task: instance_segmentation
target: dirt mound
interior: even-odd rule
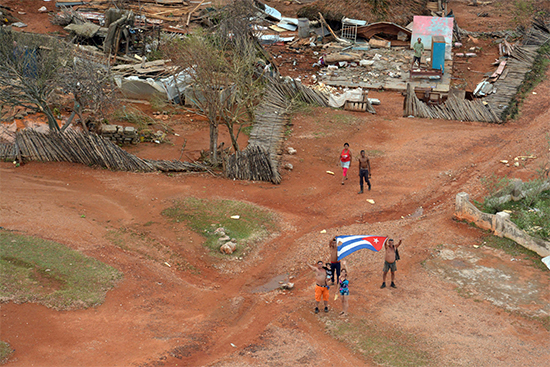
[[[402,25],[406,25],[412,21],[413,15],[422,15],[426,10],[427,0],[405,0],[389,1],[385,0],[381,1],[369,0],[322,0],[303,7],[296,13],[300,17],[308,17],[310,20],[318,18],[318,13],[321,12],[327,21],[339,22],[345,17],[365,20],[370,23],[381,21],[387,21],[396,23]]]

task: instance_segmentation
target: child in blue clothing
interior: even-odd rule
[[[349,281],[347,278],[347,270],[344,265],[341,271],[340,281],[339,286],[339,292],[342,298],[342,303],[343,311],[339,314],[344,316],[347,312],[348,308],[349,286]]]

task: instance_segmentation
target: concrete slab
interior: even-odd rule
[[[452,60],[445,61],[445,68],[446,72],[441,79],[435,80],[424,78],[415,78],[411,79],[409,74],[410,60],[412,60],[412,51],[400,49],[401,50],[370,50],[368,54],[365,53],[365,58],[373,57],[377,53],[381,56],[372,67],[364,67],[358,66],[341,68],[330,72],[322,70],[319,74],[319,81],[327,85],[334,87],[373,89],[381,89],[401,92],[406,91],[407,83],[411,83],[413,87],[431,87],[435,91],[442,93],[448,93],[450,89],[450,85],[452,74]]]

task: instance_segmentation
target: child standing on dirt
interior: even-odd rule
[[[347,172],[350,166],[350,163],[352,159],[352,155],[350,150],[349,149],[349,145],[350,144],[346,143],[344,144],[344,148],[342,151],[340,155],[340,163],[343,170],[342,186],[343,184],[344,186],[344,181],[347,180]]]
[[[341,276],[339,286],[339,291],[340,295],[342,298],[342,305],[343,311],[339,314],[343,316],[347,314],[348,307],[349,287],[349,280],[347,279],[348,273],[347,274],[347,269],[344,262],[341,272]]]
[[[329,289],[327,284],[326,275],[326,271],[323,265],[323,261],[318,261],[316,265],[317,266],[313,266],[306,262],[306,263],[315,273],[315,280],[316,284],[315,291],[315,298],[316,302],[315,313],[319,313],[319,306],[322,298],[324,302],[324,311],[328,313],[328,309]]]

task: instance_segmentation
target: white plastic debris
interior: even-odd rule
[[[44,6],[43,6],[39,8],[38,11],[39,12],[41,13],[46,12],[48,11],[46,7]]]
[[[240,219],[240,216],[238,215],[234,215],[229,218],[233,219],[237,220]]]

